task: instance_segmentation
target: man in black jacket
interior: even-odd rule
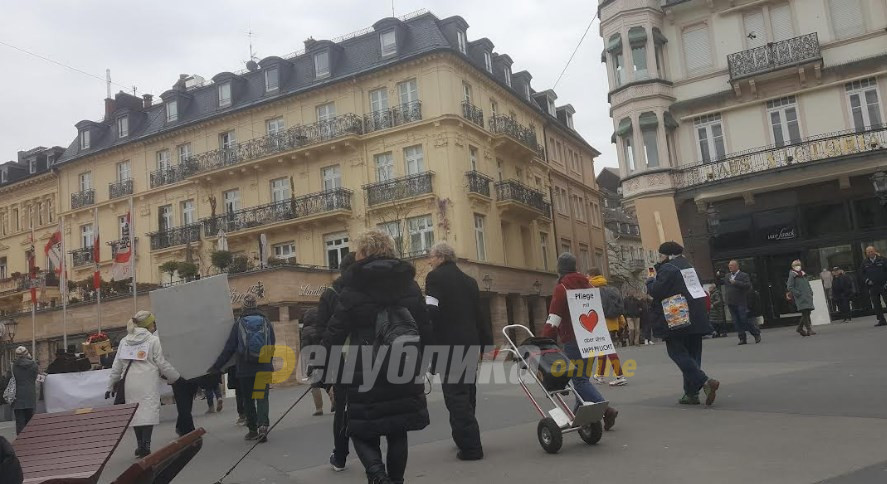
[[[749,274],[741,271],[738,261],[732,259],[728,265],[729,273],[723,278],[724,296],[724,301],[730,311],[737,333],[740,345],[747,344],[746,331],[751,332],[757,344],[761,342],[761,334],[755,323],[749,319],[749,301],[754,292]]]
[[[887,326],[881,301],[883,297],[887,302],[887,260],[879,254],[873,246],[866,247],[866,257],[860,269],[860,281],[868,291],[879,322],[874,326]]]
[[[855,292],[852,279],[839,267],[834,267],[832,270],[833,281],[832,279],[832,296],[834,301],[838,308],[838,313],[842,318],[842,322],[850,322],[852,317],[851,314],[850,302],[853,297]]]
[[[478,460],[484,458],[479,432],[479,426],[475,416],[476,402],[476,374],[465,375],[450,372],[450,367],[457,366],[459,361],[476,361],[480,358],[482,347],[492,345],[493,341],[491,323],[482,311],[478,286],[475,280],[461,271],[455,263],[454,249],[444,241],[434,245],[430,252],[430,264],[434,269],[426,276],[426,300],[431,318],[435,345],[449,346],[449,368],[440,368],[443,395],[449,413],[453,440],[459,448],[457,457],[462,460]]]
[[[648,293],[653,297],[652,308],[655,317],[653,329],[655,335],[665,340],[667,353],[683,373],[684,395],[679,401],[680,404],[699,405],[699,390],[705,391],[707,405],[713,405],[719,385],[717,380],[709,378],[701,369],[702,344],[703,336],[711,334],[713,330],[708,319],[704,297],[694,298],[687,286],[688,277],[682,272],[694,268],[683,256],[683,247],[675,242],[666,242],[659,247],[660,261],[656,266],[656,277],[647,279]],[[689,319],[689,325],[673,329],[669,328],[663,309],[663,302],[675,296],[682,296],[685,301]],[[694,279],[698,284],[698,276]]]

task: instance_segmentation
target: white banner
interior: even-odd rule
[[[689,293],[694,299],[705,298],[706,293],[694,268],[687,268],[680,271]]]
[[[600,289],[596,288],[567,290],[566,295],[574,332],[581,355],[585,358],[616,353],[608,331],[601,300]]]
[[[110,368],[101,370],[46,375],[43,387],[47,413],[67,411],[83,408],[93,408],[113,405],[114,398],[105,399],[104,395],[107,390],[111,372]],[[172,396],[172,387],[162,380],[160,386],[161,397]]]

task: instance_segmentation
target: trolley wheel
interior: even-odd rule
[[[540,421],[537,428],[537,434],[539,442],[543,449],[548,453],[555,454],[561,449],[563,441],[563,436],[560,428],[552,418],[548,417],[541,420]]]
[[[602,423],[599,421],[587,425],[580,428],[578,432],[583,441],[589,445],[593,445],[599,442],[603,433],[603,428]]]

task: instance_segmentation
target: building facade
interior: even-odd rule
[[[601,31],[606,47],[602,56],[610,81],[610,99],[625,202],[635,207],[645,247],[667,240],[682,241],[705,279],[736,258],[751,275],[761,300],[764,319],[774,322],[795,315],[783,296],[791,260],[800,258],[811,275],[838,265],[852,272],[861,264],[863,247],[871,244],[887,252],[887,215],[879,197],[886,188],[883,173],[887,160],[887,128],[884,124],[885,68],[887,64],[887,4],[879,0],[754,1],[654,0],[605,0],[600,3]],[[862,296],[853,305],[863,311],[871,304]]]
[[[603,217],[605,230],[609,272],[611,284],[619,286],[625,294],[634,293],[644,293],[647,271],[656,261],[655,257],[656,251],[644,247],[640,234],[640,228],[634,212],[623,207],[620,185],[621,181],[618,170],[608,167],[602,170],[596,179],[603,199]]]

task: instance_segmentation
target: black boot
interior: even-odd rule
[[[738,345],[746,345],[747,343],[747,338],[744,336],[740,336]]]

